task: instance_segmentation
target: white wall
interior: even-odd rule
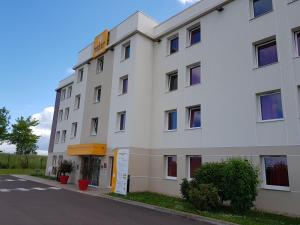
[[[161,42],[156,45],[154,54],[153,93],[154,102],[152,111],[153,115],[152,119],[153,125],[152,135],[154,148],[175,148],[237,146],[260,146],[293,145],[300,144],[300,138],[297,89],[297,79],[299,75],[294,68],[299,65],[299,60],[294,58],[292,52],[292,29],[300,24],[300,14],[295,12],[300,10],[300,5],[299,1],[289,5],[286,1],[274,0],[274,11],[268,14],[255,19],[251,19],[250,12],[250,6],[248,1],[235,1],[225,6],[223,12],[215,11],[205,16],[200,18],[202,38],[201,43],[190,47],[186,47],[186,30],[192,23],[172,33],[179,33],[180,49],[178,53],[167,56],[167,36],[162,38]],[[257,110],[256,93],[273,90],[281,88],[285,121],[258,123]],[[276,34],[278,47],[279,63],[255,70],[253,59],[253,48],[252,43]],[[201,103],[202,111],[202,128],[195,130],[185,130],[185,106],[193,105]],[[185,87],[186,66],[197,61],[201,61],[201,84],[191,87]],[[164,132],[164,110],[178,108],[178,128],[176,132]],[[178,90],[172,93],[165,93],[165,74],[177,69],[179,73]]]

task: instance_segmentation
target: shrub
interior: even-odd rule
[[[60,165],[59,168],[60,173],[64,175],[64,177],[67,173],[71,173],[73,169],[73,166],[71,161],[64,160]]]
[[[187,200],[189,199],[190,184],[188,180],[185,178],[181,181],[183,182],[180,184],[180,190],[183,198]]]
[[[257,195],[257,186],[259,183],[258,174],[258,170],[252,165],[250,161],[240,158],[234,158],[223,162],[219,162],[209,163],[205,164],[198,169],[195,174],[195,178],[191,181],[183,180],[183,183],[181,185],[181,192],[183,197],[189,201],[196,205],[196,199],[202,196],[195,196],[201,194],[199,188],[200,186],[205,185],[209,184],[214,186],[216,189],[221,202],[225,201],[229,201],[231,207],[235,210],[241,212],[248,210],[253,206],[253,202]],[[200,204],[205,205],[204,202]]]
[[[219,208],[220,204],[220,199],[218,193],[218,189],[212,184],[201,184],[197,187],[194,187],[190,189],[189,194],[189,200],[197,209],[209,211],[210,210],[215,210]]]
[[[0,169],[8,169],[9,168],[7,164],[5,163],[1,163],[0,161]]]
[[[225,169],[226,163],[224,162],[213,162],[211,163],[207,163],[200,167],[195,173],[195,180],[196,184],[211,184],[215,185],[216,188],[217,186],[218,192],[222,202],[225,200],[227,200],[226,196],[226,192],[225,190],[226,186],[225,173]]]
[[[258,175],[258,171],[248,160],[239,158],[234,158],[236,159],[231,159],[226,162],[225,173],[225,180],[226,180],[225,184],[226,196],[230,200],[230,204],[234,210],[242,212],[248,210],[253,206],[253,202],[257,195],[257,186],[259,183]]]

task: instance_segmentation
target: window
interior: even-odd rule
[[[118,127],[117,127],[119,131],[124,131],[125,129],[126,117],[126,113],[124,110],[123,112],[119,112],[118,115]]]
[[[201,126],[201,109],[200,105],[198,106],[189,107],[187,108],[188,110],[188,128],[200,128]]]
[[[120,94],[127,94],[128,90],[128,77],[127,75],[120,78]]]
[[[296,48],[296,50],[297,54],[295,55],[300,56],[300,31],[299,31],[295,33]]]
[[[189,179],[194,178],[196,170],[199,169],[202,163],[202,161],[201,156],[188,156],[188,177]]]
[[[93,136],[97,135],[98,127],[98,118],[92,118],[91,123],[91,135]]]
[[[276,40],[272,40],[272,41],[267,42],[256,46],[257,58],[257,66],[260,67],[264,66],[278,62],[277,47]]]
[[[253,16],[256,17],[260,16],[269,12],[273,10],[272,1],[273,0],[253,0]]]
[[[52,166],[56,166],[57,158],[57,156],[55,155],[53,155],[52,160]]]
[[[188,31],[189,35],[189,45],[193,45],[200,42],[201,40],[201,34],[200,25],[198,25],[198,26],[190,28]]]
[[[72,94],[72,86],[69,86],[67,90],[67,98],[70,98]]]
[[[65,108],[64,120],[68,120],[69,116],[69,107],[67,108]]]
[[[166,113],[166,130],[170,131],[178,129],[177,128],[177,110],[172,110],[164,112]]]
[[[75,109],[79,109],[80,105],[80,95],[81,94],[75,96],[75,103],[74,107]]]
[[[289,186],[288,165],[286,156],[263,156],[262,158],[262,162],[264,177],[264,185],[267,186],[275,186],[282,187],[283,189],[289,187]]]
[[[99,103],[101,99],[101,86],[99,86],[95,88],[94,95],[94,101],[95,103]]]
[[[61,96],[61,101],[65,99],[66,97],[66,89],[62,89]]]
[[[100,57],[102,58],[98,58],[97,60],[96,73],[99,73],[103,71],[104,63],[104,57]]]
[[[84,72],[83,68],[81,69],[79,69],[78,72],[77,83],[82,82],[83,78],[83,72]]]
[[[188,77],[189,83],[190,86],[198,84],[202,83],[201,82],[201,73],[200,64],[199,64],[192,66],[188,67],[189,75]]]
[[[130,58],[130,42],[129,42],[123,45],[123,55],[122,59],[125,60],[129,58]]]
[[[57,131],[55,137],[55,142],[56,144],[59,143],[60,137],[60,131]]]
[[[77,122],[73,123],[72,122],[71,133],[71,138],[75,138],[77,134]]]
[[[275,92],[271,92],[260,94],[258,95],[259,99],[260,115],[260,120],[264,121],[280,119],[283,119],[283,113],[281,96],[281,92],[279,91],[273,91]]]
[[[64,143],[65,143],[66,139],[66,135],[67,131],[65,130],[63,130],[62,133],[61,142]]]
[[[59,110],[58,116],[58,120],[61,121],[62,121],[63,117],[63,110]]]
[[[168,91],[173,91],[177,90],[178,86],[178,73],[177,71],[172,73],[167,74],[167,85]]]
[[[179,37],[177,36],[175,37],[174,37],[170,39],[169,40],[169,54],[172,54],[178,52],[179,48]]]
[[[166,156],[166,174],[167,178],[171,178],[172,179],[177,178],[177,157],[175,156]]]
[[[59,155],[58,160],[58,165],[60,166],[62,164],[63,160],[63,156],[61,155]]]

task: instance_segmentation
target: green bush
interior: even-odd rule
[[[188,180],[185,178],[181,181],[183,182],[180,184],[180,190],[183,198],[187,200],[189,199],[190,184]]]
[[[235,158],[222,162],[208,163],[202,166],[197,170],[195,174],[195,178],[190,182],[184,181],[181,186],[181,192],[183,197],[189,201],[195,201],[194,199],[196,194],[199,194],[199,191],[194,190],[195,189],[199,189],[200,186],[204,184],[212,184],[217,190],[220,197],[220,202],[229,201],[231,207],[236,211],[243,212],[250,209],[252,207],[254,202],[257,195],[257,187],[259,183],[258,175],[258,171],[248,160],[239,158]],[[193,189],[193,190],[193,192],[189,191]]]
[[[226,162],[225,171],[225,178],[226,182],[225,183],[226,197],[230,200],[230,204],[233,209],[237,211],[244,211],[248,210],[253,206],[253,202],[257,195],[257,187],[259,183],[258,175],[258,171],[248,160],[237,158],[231,159]]]
[[[65,176],[67,175],[65,174],[70,174],[72,172],[73,168],[72,162],[70,161],[65,160],[60,164],[59,169],[60,173]]]
[[[218,193],[218,189],[212,184],[201,184],[197,187],[192,187],[189,192],[189,200],[197,209],[202,210],[208,211],[213,210],[211,211],[218,209],[220,206],[220,199]]]
[[[224,162],[210,162],[212,163],[207,163],[201,166],[201,168],[196,171],[195,174],[195,181],[198,185],[201,184],[213,184],[217,187],[218,191],[220,197],[222,202],[228,199],[226,197],[226,192],[225,190],[226,186],[225,173],[225,169],[226,163]]]

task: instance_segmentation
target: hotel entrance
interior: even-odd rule
[[[99,186],[100,172],[101,158],[96,156],[85,156],[83,157],[82,158],[82,169],[87,169],[87,176],[88,177],[84,178],[90,181],[90,186],[94,186],[98,187]]]
[[[69,145],[68,148],[67,152],[69,156],[77,156],[79,157],[81,162],[80,163],[81,167],[80,168],[80,174],[78,178],[84,180],[88,180],[90,185],[92,186],[96,186],[96,187],[100,186],[100,177],[101,161],[102,157],[106,156],[106,145],[104,144],[80,144],[76,145]]]

